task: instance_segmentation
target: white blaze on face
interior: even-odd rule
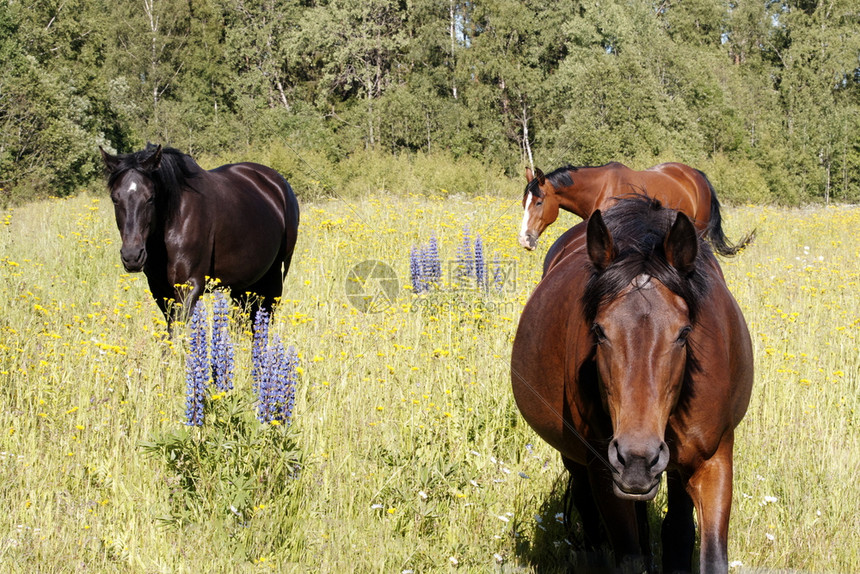
[[[650,289],[654,287],[653,283],[651,281],[651,276],[647,274],[641,274],[634,278],[632,282],[633,287],[641,290]]]
[[[531,192],[527,192],[527,197],[526,202],[524,208],[524,212],[521,226],[520,239],[525,240],[527,236],[528,227],[529,209],[533,198],[533,194]]]
[[[131,182],[131,183],[126,190],[127,194],[132,194],[137,190],[137,186],[136,182]]]

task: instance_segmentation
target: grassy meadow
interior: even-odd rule
[[[237,311],[231,321],[237,367],[234,391],[210,399],[203,428],[185,427],[185,336],[164,340],[165,325],[141,275],[123,271],[111,203],[104,195],[88,195],[35,203],[0,212],[0,524],[0,561],[7,572],[552,572],[563,567],[577,536],[566,537],[558,517],[566,478],[557,453],[541,442],[520,418],[510,392],[509,356],[520,310],[539,279],[545,249],[576,219],[565,212],[530,254],[515,244],[521,212],[518,183],[505,197],[467,197],[440,191],[436,196],[377,193],[358,200],[319,200],[303,204],[298,246],[272,330],[300,351],[299,390],[291,427],[256,422],[250,370],[250,328]],[[764,568],[824,572],[860,572],[860,225],[860,207],[799,209],[744,207],[724,210],[728,238],[757,227],[755,245],[723,265],[725,275],[746,316],[753,338],[757,367],[752,403],[736,437],[734,502],[728,553],[734,573]],[[448,284],[429,294],[414,296],[409,283],[409,248],[437,237],[443,262],[454,260],[465,224],[483,239],[487,257],[515,271],[499,291],[484,292]],[[346,295],[351,267],[367,259],[390,265],[400,282],[393,302],[362,313]],[[653,505],[655,520],[665,510],[663,490]]]

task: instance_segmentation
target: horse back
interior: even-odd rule
[[[549,249],[544,259],[543,270],[543,276],[546,276],[549,271],[563,259],[570,254],[581,251],[585,246],[585,232],[587,221],[586,220],[569,229],[558,238]]]
[[[250,198],[256,196],[265,200],[278,212],[284,215],[284,226],[289,227],[291,223],[297,226],[298,222],[298,208],[295,195],[290,185],[281,174],[272,168],[264,165],[251,162],[223,165],[208,172],[219,187],[223,188],[228,193],[240,193]]]
[[[708,227],[711,211],[712,189],[706,177],[700,171],[680,163],[664,163],[639,172],[617,162],[599,168],[599,184],[594,183],[600,190],[593,209],[606,210],[614,206],[618,197],[637,195],[645,195],[659,200],[664,207],[680,211],[689,216],[699,230],[704,230]]]
[[[703,230],[707,227],[711,219],[712,201],[714,194],[711,184],[702,172],[685,164],[674,162],[670,162],[657,165],[642,173],[652,172],[661,176],[665,180],[656,183],[655,196],[663,202],[665,207],[679,210],[690,216],[697,228]]]

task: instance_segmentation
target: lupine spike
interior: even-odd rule
[[[271,372],[270,387],[270,391],[267,397],[269,417],[269,422],[274,422],[283,423],[282,416],[282,412],[285,401],[285,386],[287,366],[286,355],[284,347],[280,339],[276,337],[270,349],[270,366]]]
[[[186,381],[187,385],[186,402],[186,426],[202,426],[204,421],[204,404],[210,369],[208,359],[206,329],[206,310],[202,301],[198,301],[195,305],[191,315],[190,328],[189,350],[186,360]]]
[[[286,350],[278,337],[274,337],[272,343],[266,347],[264,365],[257,389],[258,397],[257,417],[260,422],[266,424],[276,423],[287,426],[290,424],[294,405],[298,358],[294,346]]]
[[[229,304],[226,297],[222,292],[217,292],[213,308],[212,343],[212,370],[214,382],[219,391],[227,391],[233,388],[234,353],[229,331]]]
[[[421,249],[413,246],[410,253],[410,271],[413,290],[416,294],[422,293],[425,289],[425,283],[423,275],[423,267],[421,259]]]
[[[261,308],[257,311],[253,327],[252,366],[252,378],[255,382],[255,386],[259,384],[259,380],[263,374],[265,358],[265,353],[268,342],[269,317],[267,311]]]
[[[427,246],[429,253],[430,261],[432,265],[431,269],[432,271],[430,275],[432,278],[434,283],[439,283],[442,279],[442,263],[439,259],[439,243],[436,239],[436,235],[430,235],[430,242]]]
[[[487,286],[487,270],[485,261],[483,244],[481,236],[479,235],[475,239],[474,254],[474,264],[476,283],[479,290],[486,290]]]
[[[474,272],[474,256],[472,246],[471,238],[468,226],[464,226],[463,233],[463,240],[458,250],[458,258],[457,275],[460,280],[473,276]]]
[[[271,405],[272,383],[273,365],[275,364],[271,345],[264,348],[256,386],[258,397],[258,420],[262,423],[268,423],[272,421]]]
[[[435,236],[431,236],[427,246],[423,251],[422,266],[422,271],[426,282],[430,285],[438,285],[441,280],[441,263],[439,257],[438,244]]]
[[[431,238],[426,246],[421,245],[412,247],[410,251],[410,275],[414,294],[420,294],[426,292],[438,287],[442,278],[442,269],[440,260],[437,240],[435,236],[431,236]]]

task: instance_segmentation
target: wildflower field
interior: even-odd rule
[[[561,499],[566,480],[558,455],[539,440],[520,418],[510,391],[509,350],[522,306],[539,280],[544,251],[576,218],[564,213],[530,254],[515,244],[521,210],[518,184],[502,197],[467,197],[441,192],[435,196],[381,193],[358,200],[324,200],[303,204],[297,251],[269,335],[299,353],[293,361],[294,401],[287,413],[261,422],[251,326],[235,308],[225,327],[231,344],[232,388],[208,387],[191,426],[186,402],[193,341],[186,326],[171,341],[142,274],[126,274],[119,262],[119,240],[109,199],[97,194],[31,204],[0,212],[0,533],[0,561],[7,572],[510,572],[561,571],[578,539],[562,530]],[[724,209],[726,232],[731,239],[757,227],[756,243],[722,267],[748,321],[755,349],[756,373],[752,402],[736,439],[734,501],[728,555],[735,573],[763,568],[823,572],[860,572],[860,207],[793,209],[745,207]],[[479,241],[483,280],[462,272],[463,260]],[[665,510],[664,489],[651,506],[654,526]],[[202,298],[209,311],[217,307],[215,294]]]

